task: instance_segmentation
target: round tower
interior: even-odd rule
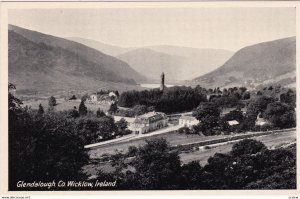
[[[161,75],[161,79],[160,90],[163,91],[165,87],[165,83],[164,85],[165,82],[165,78],[164,71]]]

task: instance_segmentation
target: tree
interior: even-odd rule
[[[178,129],[178,132],[181,134],[190,134],[190,129],[187,127],[182,127]]]
[[[231,111],[228,113],[224,115],[223,119],[227,121],[233,120],[237,120],[240,124],[242,122],[244,118],[243,113],[240,109],[236,109],[232,111]]]
[[[228,182],[227,184],[228,179],[226,176],[226,169],[230,166],[232,165],[232,160],[230,155],[228,154],[216,153],[211,157],[209,158],[207,162],[208,162],[204,167],[204,173],[205,171],[203,178],[204,189],[228,189]]]
[[[199,163],[200,162],[194,161],[188,163],[183,165],[181,170],[180,177],[180,188],[178,189],[199,189],[199,188],[204,186],[203,183],[203,169]]]
[[[69,113],[69,117],[76,118],[80,116],[78,111],[77,110],[77,109],[75,105],[74,107]]]
[[[44,113],[44,109],[42,105],[40,103],[39,105],[38,114],[41,115],[45,114]]]
[[[122,134],[127,128],[128,123],[127,122],[124,118],[121,118],[120,120],[115,123],[117,128],[118,134]]]
[[[81,172],[81,168],[88,162],[88,157],[83,144],[83,140],[78,137],[77,133],[74,129],[74,121],[65,118],[65,114],[52,112],[46,113],[45,112],[43,117],[36,117],[36,115],[31,112],[26,112],[20,108],[17,110],[15,105],[13,110],[10,106],[9,109],[9,190],[17,190],[21,189],[16,186],[18,181],[42,181],[65,180],[63,181],[85,179],[85,175]],[[48,187],[32,188],[22,188],[22,190],[44,190]],[[22,161],[22,165],[18,163]]]
[[[295,145],[288,149],[265,150],[261,155],[262,156],[258,156],[259,162],[264,163],[259,166],[259,172],[256,172],[256,176],[258,176],[258,179],[249,183],[244,187],[247,189],[296,189],[296,149]]]
[[[242,96],[242,100],[246,100],[250,99],[251,95],[250,96],[250,92],[244,92]]]
[[[287,91],[289,92],[283,93],[280,95],[280,102],[286,103],[292,105],[294,108],[296,104],[296,94],[291,90]]]
[[[55,97],[51,96],[49,99],[48,103],[49,107],[50,108],[51,108],[57,105]]]
[[[8,100],[9,110],[12,110],[13,111],[21,109],[21,104],[23,104],[21,100],[17,98],[9,91],[17,89],[16,88],[16,86],[14,84],[10,83],[9,82],[8,87],[9,92],[8,95],[9,93]]]
[[[200,102],[204,102],[207,101],[206,90],[199,86],[195,88],[188,87],[182,86],[177,86],[175,87],[169,88],[163,92],[158,89],[145,90],[141,91],[127,91],[122,93],[119,98],[118,105],[129,108],[138,105],[143,105],[148,107],[153,106],[155,110],[167,113],[181,112],[186,111],[190,111],[198,106]]]
[[[102,131],[99,131],[99,122],[98,118],[80,117],[81,118],[77,119],[75,124],[76,126],[76,131],[78,132],[78,136],[82,138],[84,141],[84,143],[85,145],[98,142],[100,136],[104,136]]]
[[[84,94],[81,98],[82,99],[80,100],[85,102],[89,97],[89,95],[88,94]]]
[[[86,116],[87,114],[87,107],[85,105],[83,100],[82,100],[79,106],[79,115],[82,116]]]
[[[269,104],[275,101],[276,100],[272,97],[266,96],[256,96],[256,98],[251,99],[249,105],[248,103],[247,109],[246,116],[245,114],[244,120],[240,126],[240,130],[253,130],[255,126],[255,122],[258,114],[260,113],[264,113],[268,105]]]
[[[213,129],[218,126],[218,123],[220,119],[220,110],[216,104],[212,102],[204,102],[206,103],[201,103],[199,107],[193,112],[193,116],[201,122],[198,125],[201,130],[204,134],[208,132],[213,132]]]
[[[113,118],[108,116],[103,116],[105,117],[98,118],[98,128],[99,136],[100,134],[103,138],[104,139],[108,139],[114,136],[115,133],[117,129]]]
[[[136,116],[137,115],[141,115],[147,112],[147,106],[143,105],[135,105],[133,108],[133,110]]]
[[[233,145],[231,152],[232,155],[235,156],[240,156],[250,154],[255,154],[262,151],[267,149],[267,148],[262,142],[251,139],[245,139]]]
[[[285,103],[279,102],[274,102],[269,104],[268,104],[267,108],[263,115],[265,119],[267,119],[272,123],[274,127],[284,128],[288,128],[295,127],[296,125],[296,116],[294,108],[292,106]]]
[[[155,107],[153,106],[151,106],[147,108],[147,111],[150,112],[155,111]]]
[[[71,100],[76,100],[77,99],[75,95],[72,95],[72,97],[68,99]]]
[[[101,117],[105,116],[105,113],[101,110],[100,109],[99,107],[96,113],[96,115],[98,118]]]
[[[111,115],[112,114],[115,113],[118,109],[118,107],[116,103],[112,103],[110,106],[110,107],[108,111]]]
[[[149,190],[168,189],[176,189],[180,182],[180,173],[181,169],[179,157],[178,152],[174,151],[169,151],[170,147],[165,139],[154,138],[150,140],[146,140],[146,145],[139,147],[136,153],[136,157],[131,165],[137,170],[133,173],[129,172],[127,175],[128,181],[136,183],[131,183],[133,189],[145,189]]]

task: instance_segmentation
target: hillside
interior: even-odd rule
[[[57,91],[84,90],[104,88],[123,88],[127,91],[125,84],[130,89],[135,88],[135,81],[128,79],[126,79],[111,71],[106,69],[102,64],[98,64],[85,59],[75,53],[60,47],[49,46],[44,43],[37,43],[33,42],[19,34],[13,31],[9,31],[8,36],[9,49],[8,50],[9,66],[8,70],[9,74],[9,81],[17,85],[17,92],[24,94],[41,94],[56,93]]]
[[[212,71],[218,67],[223,64],[232,56],[234,52],[227,50],[220,49],[198,48],[194,48],[177,46],[163,45],[158,46],[148,46],[147,48],[151,49],[157,52],[165,53],[173,55],[182,57],[182,65],[174,65],[182,69],[181,74],[181,79],[183,80],[192,79],[200,75],[202,75]]]
[[[114,56],[114,57],[124,53],[131,50],[131,48],[125,48],[117,46],[106,44],[103,43],[95,40],[87,39],[76,37],[72,37],[70,38],[66,38],[68,39],[85,45],[95,49],[104,53],[108,55]]]
[[[134,82],[140,82],[146,79],[145,77],[141,75],[131,68],[127,63],[109,55],[107,55],[97,50],[76,42],[57,37],[40,33],[38,32],[29,30],[15,26],[9,24],[9,30],[12,30],[17,33],[21,35],[31,41],[35,43],[43,43],[49,46],[54,47],[59,47],[63,49],[67,50],[73,53],[81,58],[89,61],[99,65],[105,70],[110,72],[116,76],[112,77],[108,77],[111,81],[118,82],[123,82],[125,83],[129,81]]]
[[[138,48],[117,56],[120,59],[128,63],[132,67],[139,72],[145,71],[148,77],[152,78],[157,79],[161,73],[161,72],[165,72],[167,78],[171,80],[182,80],[191,79],[199,75],[204,74],[211,71],[222,64],[232,56],[232,52],[224,50],[212,49],[201,49],[184,47],[172,46],[148,46],[144,48]]]
[[[286,38],[272,41],[261,43],[243,48],[235,53],[228,61],[219,68],[210,73],[197,78],[193,79],[192,84],[199,84],[208,87],[215,87],[240,86],[242,85],[254,87],[258,86],[262,84],[279,83],[282,85],[294,85],[296,78],[296,37]]]
[[[203,74],[210,72],[226,62],[233,54],[231,51],[219,49],[206,49],[186,47],[165,45],[152,46],[136,47],[126,48],[105,44],[101,42],[93,40],[80,38],[69,38],[69,39],[91,47],[105,53],[116,57],[128,63],[135,70],[151,79],[158,79],[161,73],[164,71],[170,81],[183,80],[191,79]]]
[[[167,80],[176,80],[180,78],[182,72],[182,68],[181,67],[177,67],[178,65],[182,65],[182,57],[178,56],[171,55],[164,53],[160,53],[149,49],[139,48],[120,55],[119,54],[118,58],[130,64],[130,66],[140,73],[145,73],[149,78],[154,79],[159,79],[162,72],[165,72]]]

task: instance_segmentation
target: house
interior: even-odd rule
[[[135,119],[130,125],[129,129],[133,131],[134,133],[138,134],[142,134],[157,130],[167,126],[168,124],[168,120],[167,115],[161,112],[150,112],[136,117]]]
[[[261,113],[259,113],[255,122],[255,125],[258,126],[262,126],[270,124],[269,121],[263,118]]]
[[[97,102],[98,101],[98,97],[97,94],[94,93],[89,96],[89,101],[93,102]]]
[[[117,96],[114,92],[109,92],[108,96],[112,98],[112,99],[115,98],[116,100]]]
[[[186,126],[186,127],[190,127],[194,125],[197,125],[199,122],[195,117],[186,115],[182,115],[179,119],[179,125]]]
[[[232,121],[227,121],[230,126],[234,126],[239,125],[239,122],[236,120],[230,120]]]
[[[110,105],[116,101],[117,101],[117,97],[115,93],[111,92],[108,94],[104,94],[100,95],[96,93],[91,94],[88,98],[87,102],[90,103],[100,104],[105,105]]]

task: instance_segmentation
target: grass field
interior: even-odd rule
[[[65,99],[57,99],[57,105],[55,106],[55,110],[57,111],[61,111],[73,109],[75,105],[78,109],[80,102],[80,100],[68,101],[63,100]],[[43,104],[42,105],[46,111],[47,110],[49,106],[48,105],[48,99],[40,99],[36,100],[33,100],[23,101],[23,106],[31,106],[32,109],[38,109],[39,104]],[[90,110],[94,112],[98,110],[98,108],[99,108],[105,112],[109,109],[109,105],[105,105],[95,104],[85,103],[86,107],[87,105],[88,110]]]
[[[91,158],[98,158],[100,157],[104,154],[115,154],[116,152],[117,151],[122,152],[126,152],[129,146],[135,146],[137,147],[141,145],[144,145],[146,139],[157,138],[164,138],[172,145],[176,145],[186,143],[209,140],[215,138],[224,138],[230,136],[228,135],[212,136],[208,136],[190,135],[180,134],[176,132],[171,132],[173,133],[168,133],[160,135],[155,135],[150,137],[137,140],[132,140],[127,142],[117,143],[113,143],[109,145],[100,147],[99,148],[91,149],[89,152]]]
[[[235,142],[231,142],[229,143],[223,143],[213,146],[208,149],[202,150],[197,150],[192,152],[184,153],[179,154],[181,160],[183,164],[193,161],[199,161],[201,165],[206,165],[208,158],[212,156],[216,153],[226,153],[230,151],[232,147]],[[252,138],[261,141],[270,149],[294,142],[296,141],[296,131],[291,131],[287,132],[283,132]],[[183,143],[196,142],[196,141],[212,139],[212,137],[216,138],[227,137],[225,136],[206,136],[208,137],[193,135],[188,136],[175,133],[171,133],[166,135],[158,135],[154,137],[164,137],[171,143]],[[90,151],[90,155],[96,157],[100,157],[100,154],[109,153],[114,153],[118,150],[122,150],[126,151],[126,147],[132,145],[136,146],[145,144],[145,140],[137,140],[127,143],[116,144],[115,146],[102,147],[103,148],[95,149]],[[83,168],[87,174],[92,175],[96,175],[97,171],[100,169],[105,172],[111,172],[115,169],[108,163],[92,164],[87,165]]]
[[[199,161],[203,165],[207,163],[208,158],[212,156],[216,153],[225,153],[230,151],[232,147],[235,142],[231,142],[231,143],[224,144],[222,145],[218,145],[209,149],[204,150],[200,150],[188,153],[182,153],[180,154],[181,160],[183,163],[187,163],[193,161]],[[271,149],[282,145],[292,143],[292,142],[296,141],[296,131],[290,131],[288,132],[284,132],[267,135],[253,138],[254,139],[261,141],[269,148]]]

